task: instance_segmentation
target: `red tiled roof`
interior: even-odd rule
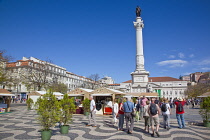
[[[21,66],[28,66],[28,61],[22,61]]]
[[[111,86],[120,86],[120,84],[108,84]]]
[[[122,82],[125,83],[132,83],[132,80],[127,80],[129,81]]]
[[[10,94],[12,92],[7,91],[9,90],[4,89],[0,89],[0,93]]]
[[[8,63],[7,62],[6,67],[15,67],[16,66],[16,62],[10,62],[12,63]]]
[[[181,80],[176,78],[168,77],[149,77],[148,81],[149,79],[149,82],[160,82],[173,81],[183,81]],[[122,82],[125,83],[132,83],[132,80],[127,80],[129,81]]]
[[[168,77],[149,77],[149,82],[160,82],[173,81],[183,81],[181,80],[176,78]]]

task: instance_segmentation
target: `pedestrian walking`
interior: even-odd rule
[[[154,133],[156,133],[156,134],[159,138],[160,136],[158,132],[159,128],[159,123],[160,125],[159,120],[159,116],[161,112],[160,113],[160,109],[158,105],[159,104],[155,104],[155,100],[157,99],[153,98],[151,100],[151,104],[149,106],[148,112],[150,116],[150,123],[152,131],[152,132],[151,136],[154,137]],[[155,132],[154,125],[156,125],[156,130]]]
[[[141,102],[140,109],[140,118],[142,119],[143,118],[143,114],[144,106],[146,105],[146,101],[148,101],[148,100],[145,96],[144,94],[142,98],[141,97],[141,101],[140,104]]]
[[[146,101],[146,105],[144,107],[143,113],[143,117],[145,121],[145,126],[144,130],[149,132],[147,133],[149,133],[150,122],[150,118],[148,112],[150,101]]]
[[[119,107],[118,115],[119,115],[118,129],[118,131],[123,131],[124,120],[124,116],[123,105],[123,98],[120,98]]]
[[[90,97],[91,102],[90,103],[90,111],[89,118],[89,122],[87,126],[97,127],[96,124],[96,118],[95,120],[96,112],[96,105],[92,95]],[[94,124],[92,126],[92,120]]]
[[[134,106],[136,116],[135,117],[135,122],[138,122],[140,118],[139,113],[140,108],[140,104],[138,104],[138,100],[136,100],[136,102]]]
[[[184,110],[184,106],[186,102],[181,98],[177,98],[179,99],[175,102],[176,108],[176,116],[179,127],[177,127],[181,129],[186,127],[185,126],[184,112],[185,114]]]
[[[113,120],[115,125],[117,122],[117,117],[119,109],[118,106],[117,100],[116,98],[113,102]]]
[[[136,101],[135,110],[136,108],[136,117],[135,117],[137,122],[141,119],[140,116],[140,108],[141,104],[140,106],[141,98],[139,96]]]
[[[169,130],[170,128],[170,120],[171,110],[170,105],[167,99],[163,99],[163,104],[161,105],[161,109],[163,117],[163,124],[165,129]]]
[[[125,117],[126,125],[127,132],[128,134],[132,134],[134,123],[134,116],[132,116],[132,112],[136,111],[134,109],[134,105],[131,101],[131,97],[127,97],[127,99],[125,103],[124,101],[123,108]]]

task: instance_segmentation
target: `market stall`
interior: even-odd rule
[[[83,110],[82,101],[86,98],[90,99],[89,98],[89,96],[93,90],[92,89],[78,88],[74,90],[73,90],[69,92],[68,91],[68,96],[73,97],[74,97],[75,101],[75,105],[77,106],[76,113],[77,114],[83,114]]]
[[[12,93],[5,89],[0,89],[0,113],[10,112],[10,109],[11,97],[16,95],[12,94],[10,94]]]
[[[109,115],[112,114],[112,103],[113,105],[112,101],[116,98],[118,98],[126,94],[122,92],[121,91],[108,88],[101,87],[103,88],[99,88],[93,91],[91,95],[93,96],[96,103],[96,114],[102,114],[107,115],[105,114]]]
[[[28,94],[28,98],[31,98],[33,101],[35,103],[39,97],[40,97],[47,93],[46,91],[34,91]],[[63,94],[59,92],[53,92],[53,96],[54,94],[58,100],[59,100],[63,98]],[[31,107],[34,108],[34,106]]]

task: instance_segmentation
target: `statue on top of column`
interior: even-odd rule
[[[137,6],[136,9],[136,17],[140,17],[141,13],[141,10],[139,6]]]

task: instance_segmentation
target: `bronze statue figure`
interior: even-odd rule
[[[137,6],[136,9],[136,17],[140,17],[141,13],[141,10],[139,6]]]

